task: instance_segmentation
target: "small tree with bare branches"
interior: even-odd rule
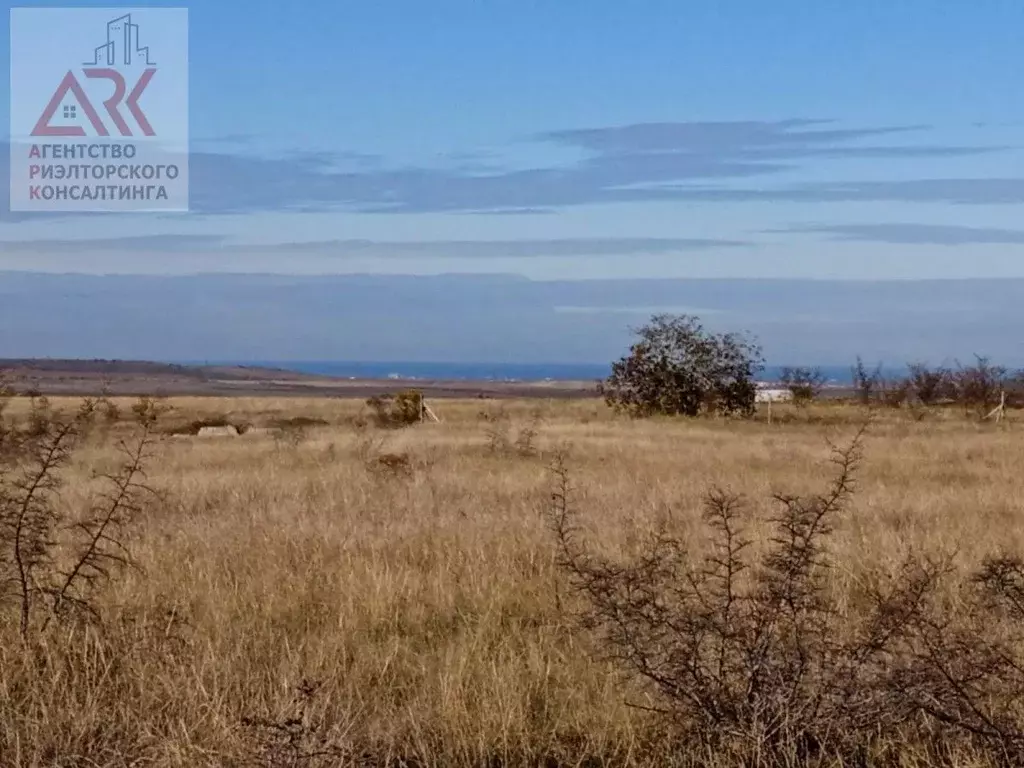
[[[779,381],[791,392],[795,405],[807,405],[816,399],[826,384],[827,378],[820,368],[796,367],[786,367],[781,370]]]
[[[155,416],[148,408],[139,413],[141,434],[134,445],[121,444],[125,460],[119,470],[103,477],[110,490],[94,498],[88,513],[82,519],[70,519],[58,500],[64,484],[63,470],[69,465],[80,442],[86,435],[95,410],[93,402],[86,399],[77,413],[68,415],[53,409],[42,397],[32,401],[29,418],[20,424],[12,419],[4,419],[4,432],[12,436],[6,443],[0,463],[0,608],[14,607],[22,636],[27,636],[34,625],[44,626],[52,618],[65,618],[74,613],[96,615],[90,595],[118,567],[132,564],[124,536],[128,525],[140,509],[143,469]]]
[[[963,407],[966,413],[973,413],[979,417],[983,417],[1000,402],[1000,395],[1004,388],[1008,374],[1007,369],[1001,366],[993,365],[987,357],[975,355],[975,365],[967,366],[959,364],[952,376],[953,388],[957,402]]]

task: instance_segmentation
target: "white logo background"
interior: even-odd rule
[[[19,211],[179,211],[188,209],[188,10],[183,8],[15,8],[11,10],[11,210]],[[124,101],[148,66],[144,51],[132,51],[132,62],[126,66],[122,51],[117,51],[111,67],[103,50],[94,66],[97,49],[108,42],[108,23],[127,16],[135,27],[128,38],[140,49],[148,49],[149,60],[156,71],[138,102],[155,135],[147,138]],[[63,98],[49,123],[54,126],[79,125],[86,136],[34,136],[30,135],[68,71],[72,72],[108,131],[106,138],[98,133],[72,93]],[[38,178],[40,163],[66,166],[122,164],[176,166],[175,179],[142,178],[134,172],[126,178],[121,170],[113,179]],[[165,198],[155,199],[151,196],[114,199],[42,199],[31,187],[44,184],[61,186],[164,185]],[[30,157],[33,146],[120,145],[134,144],[135,158],[128,160],[97,159],[93,157],[53,158]],[[118,109],[132,135],[122,136],[103,103],[114,95],[114,83],[108,79],[85,77],[83,69],[91,66],[115,68],[124,78],[126,91]]]

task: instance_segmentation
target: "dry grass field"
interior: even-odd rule
[[[146,466],[146,482],[155,491],[130,526],[127,545],[139,567],[114,573],[95,598],[100,621],[49,624],[22,639],[15,612],[0,614],[0,764],[7,766],[302,766],[325,765],[488,766],[648,766],[733,764],[686,746],[659,713],[656,692],[609,658],[604,647],[573,620],[579,598],[558,566],[549,522],[555,453],[565,457],[577,519],[596,551],[627,556],[662,522],[699,554],[709,534],[701,523],[702,496],[713,483],[743,493],[752,501],[754,551],[767,541],[771,493],[819,493],[830,479],[828,438],[842,443],[854,434],[863,415],[852,406],[776,407],[772,420],[622,420],[598,402],[448,400],[435,405],[443,421],[393,431],[355,425],[361,401],[183,398],[169,400]],[[840,595],[868,576],[896,574],[907,551],[947,553],[965,574],[984,557],[1007,549],[1024,553],[1024,421],[1017,412],[997,426],[946,411],[917,419],[901,413],[882,413],[867,432],[855,496],[829,539],[830,587]],[[95,475],[117,467],[116,438],[131,436],[130,401],[123,401],[123,421],[99,426],[72,458],[59,504],[73,518],[98,486]],[[220,416],[257,427],[238,437],[201,438],[164,435],[176,425]],[[931,765],[924,746],[906,744],[899,764]],[[947,761],[962,766],[994,764],[967,746]],[[305,416],[311,425],[274,432],[258,428]],[[502,412],[508,434],[480,416]],[[15,398],[9,410],[24,413],[28,402]]]

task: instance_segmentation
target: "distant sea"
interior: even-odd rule
[[[387,362],[304,361],[189,361],[197,365],[238,365],[274,368],[310,374],[345,378],[376,379],[498,381],[591,381],[607,377],[610,372],[610,364],[516,363]],[[851,380],[850,366],[818,366],[824,375],[834,384],[848,384]],[[769,381],[778,379],[782,366],[767,366],[757,378]]]

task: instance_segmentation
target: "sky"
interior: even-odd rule
[[[205,0],[188,6],[189,213],[29,214],[8,210],[9,191],[0,191],[0,271],[127,275],[261,274],[296,275],[498,275],[535,281],[656,281],[707,278],[855,281],[1024,278],[1024,93],[1024,4],[1001,0],[866,0],[677,2],[405,0],[308,0],[292,6],[266,0]],[[9,125],[9,76],[0,82],[0,123]],[[89,7],[96,3],[24,3],[24,7]],[[1021,351],[1008,337],[996,352],[1012,357]]]

